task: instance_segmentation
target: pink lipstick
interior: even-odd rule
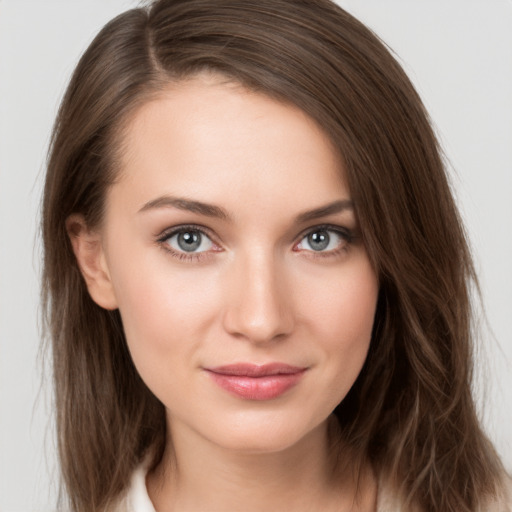
[[[282,363],[273,363],[262,365],[257,365],[249,363],[239,363],[235,364],[222,366],[205,369],[215,383],[228,392],[238,397],[249,400],[269,400],[279,397],[298,383],[308,368],[292,366]]]

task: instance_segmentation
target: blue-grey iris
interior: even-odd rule
[[[194,231],[184,231],[186,232],[179,233],[177,237],[177,242],[180,248],[184,251],[188,252],[192,252],[196,250],[200,247],[202,239],[201,233]]]
[[[312,233],[308,235],[308,242],[311,248],[316,251],[320,251],[325,249],[329,246],[330,238],[328,232],[324,230],[318,231]]]

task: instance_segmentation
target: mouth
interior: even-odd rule
[[[250,363],[238,363],[236,364],[207,368],[205,370],[216,385],[229,393],[240,398],[248,400],[270,400],[279,397],[298,384],[308,368],[294,366],[282,363],[273,363],[261,365],[257,365]]]

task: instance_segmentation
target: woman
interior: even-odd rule
[[[162,0],[119,16],[103,29],[81,59],[61,106],[52,141],[43,206],[46,308],[53,345],[60,459],[72,510],[310,510],[449,511],[506,510],[504,469],[478,424],[471,395],[471,341],[468,287],[475,277],[460,221],[448,185],[436,141],[419,98],[397,63],[374,34],[330,1]]]

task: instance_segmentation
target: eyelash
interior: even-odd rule
[[[220,252],[223,250],[215,242],[209,230],[197,225],[181,225],[164,231],[157,237],[157,243],[167,252],[173,257],[181,261],[197,262],[201,262],[210,257],[212,252]],[[294,243],[292,251],[304,253],[311,258],[332,258],[348,251],[351,244],[355,242],[356,237],[352,230],[327,224],[310,227],[298,236],[298,241]],[[178,234],[188,232],[197,232],[209,239],[216,249],[199,252],[192,252],[188,253],[175,250],[168,243],[169,239]],[[320,231],[324,231],[329,233],[333,233],[340,237],[343,242],[338,248],[327,251],[302,250],[296,248],[307,236]]]
[[[293,245],[296,252],[304,252],[307,257],[314,258],[334,258],[348,251],[356,239],[357,238],[354,232],[350,229],[328,224],[324,224],[311,227],[306,230],[298,237],[299,241]],[[295,249],[307,236],[322,231],[336,234],[342,241],[339,247],[328,251],[317,251],[303,250],[303,251]]]
[[[206,237],[210,240],[214,246],[219,247],[213,240],[213,238],[209,231],[203,227],[196,225],[183,225],[171,228],[163,232],[157,239],[157,241],[166,252],[170,253],[172,257],[179,259],[181,261],[188,261],[201,262],[205,259],[211,256],[211,251],[193,252],[188,253],[175,250],[167,243],[170,238],[181,233],[193,232],[197,232]],[[212,252],[221,252],[217,249]]]

